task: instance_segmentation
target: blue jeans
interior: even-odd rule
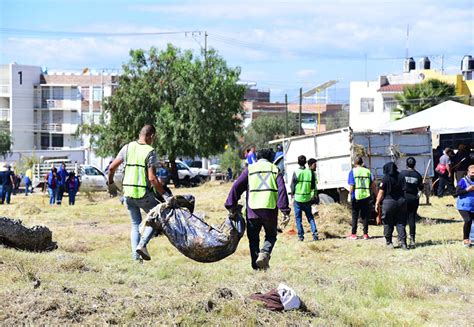
[[[77,191],[73,190],[70,190],[68,191],[69,205],[74,205],[75,203],[75,199]]]
[[[28,196],[28,193],[32,193],[32,186],[30,181],[29,183],[25,183],[25,196]]]
[[[142,221],[142,217],[140,209],[144,210],[147,213],[159,203],[153,194],[149,191],[143,198],[137,199],[125,197],[125,203],[130,215],[131,219],[131,240],[132,258],[136,260],[140,259],[140,256],[136,253],[136,249],[139,244],[142,246],[146,246],[152,238],[156,232],[154,228],[150,226],[146,226],[143,235],[140,235],[139,226]]]
[[[13,186],[11,185],[6,185],[4,186],[3,186],[1,202],[2,204],[6,201],[7,204],[10,204],[11,196],[13,190]]]
[[[50,197],[50,201],[49,203],[50,205],[54,205],[55,204],[58,190],[58,187],[53,188],[49,187],[48,188],[48,193]]]
[[[317,238],[317,227],[315,222],[314,217],[311,211],[311,202],[305,202],[305,203],[294,201],[294,210],[296,223],[298,234],[299,239],[304,239],[304,231],[302,223],[302,213],[304,212],[310,225],[313,238]]]

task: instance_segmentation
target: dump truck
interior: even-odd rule
[[[382,178],[384,164],[391,161],[396,163],[400,171],[406,168],[406,158],[412,156],[417,160],[416,168],[426,179],[426,185],[431,185],[430,181],[433,176],[433,164],[431,134],[428,128],[419,129],[400,132],[355,132],[349,127],[347,127],[318,134],[298,136],[273,140],[269,144],[283,144],[284,160],[282,166],[287,190],[290,190],[291,179],[295,170],[299,168],[297,160],[299,155],[305,155],[307,159],[314,157],[317,161],[317,186],[322,204],[335,202],[346,203],[350,201],[348,179],[348,175],[352,167],[353,159],[357,156],[362,156],[366,167],[371,171],[374,177],[378,180]]]

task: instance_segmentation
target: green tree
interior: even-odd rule
[[[254,145],[258,148],[264,148],[269,146],[269,141],[285,136],[285,128],[286,130],[285,117],[282,115],[275,115],[268,114],[259,116],[251,122],[244,136],[244,142],[246,146]],[[288,122],[289,136],[293,135],[297,135],[298,131],[297,115],[290,112]]]
[[[206,60],[194,56],[191,51],[183,51],[169,44],[166,49],[162,51],[152,47],[148,52],[140,49],[130,51],[130,61],[123,65],[123,73],[120,77],[118,87],[113,95],[104,100],[104,112],[101,123],[92,129],[98,136],[94,143],[98,154],[103,156],[116,154],[123,145],[137,138],[138,132],[144,124],[153,123],[157,130],[157,137],[154,145],[159,155],[167,155],[172,163],[178,155],[189,156],[208,156],[221,153],[227,144],[235,139],[235,134],[240,128],[243,111],[240,104],[245,88],[237,84],[241,69],[228,67],[224,59],[213,50],[207,51]]]
[[[240,156],[240,152],[239,149],[235,149],[231,147],[228,147],[225,152],[220,155],[219,159],[219,163],[223,172],[225,173],[229,167],[232,169],[234,176],[236,176],[240,174],[242,170],[242,164],[243,160]]]
[[[0,155],[3,156],[4,156],[10,152],[10,149],[12,145],[12,141],[11,136],[9,131],[0,131]]]
[[[349,111],[343,109],[338,111],[333,115],[335,116],[329,116],[324,119],[323,122],[325,122],[327,131],[331,130],[345,127],[349,126]]]
[[[435,79],[431,79],[422,83],[411,85],[405,87],[402,94],[395,95],[395,98],[398,102],[398,108],[394,110],[396,112],[400,114],[400,118],[425,110],[448,100],[463,102],[463,98],[456,95],[455,86],[451,84]]]

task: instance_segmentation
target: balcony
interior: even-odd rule
[[[5,96],[5,95],[8,96],[10,95],[10,85],[6,84],[0,84],[0,95]]]
[[[75,134],[77,130],[78,124],[55,123],[42,123],[40,124],[34,124],[34,132],[52,133],[65,134]]]
[[[10,119],[10,109],[8,108],[0,108],[0,121],[9,121]]]
[[[39,101],[35,101],[35,109],[50,110],[65,110],[76,111],[80,110],[81,106],[81,101],[77,100],[60,100],[46,99],[48,100]]]

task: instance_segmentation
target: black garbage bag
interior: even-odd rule
[[[148,213],[147,220],[147,224],[155,224],[155,227],[168,238],[171,244],[187,257],[199,262],[216,262],[234,253],[237,247],[239,242],[245,231],[245,222],[242,216],[240,208],[236,214],[231,217],[226,217],[225,221],[219,226],[211,226],[202,219],[193,213],[195,200],[193,196],[188,195],[186,196],[174,196],[166,203],[159,204]]]

